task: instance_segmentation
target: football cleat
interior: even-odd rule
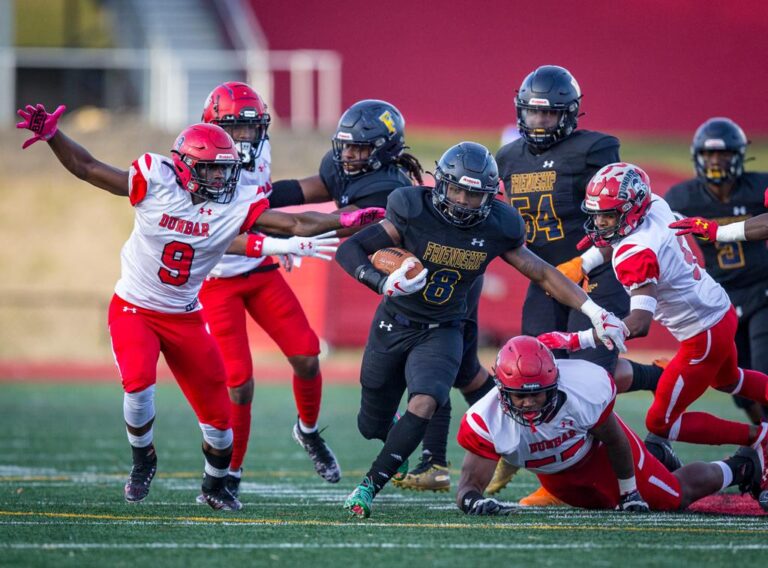
[[[519,468],[510,464],[503,459],[499,459],[492,479],[486,488],[485,493],[489,495],[495,495],[508,485],[512,478],[517,472]]]
[[[418,491],[449,492],[450,488],[450,473],[447,466],[437,464],[432,461],[431,456],[421,458],[419,465],[400,479],[393,476],[392,484],[399,488]]]
[[[313,463],[315,471],[324,479],[330,483],[336,483],[340,481],[341,477],[341,471],[337,460],[333,452],[318,432],[307,434],[301,431],[298,422],[293,426],[292,437],[308,454]]]
[[[236,498],[239,498],[240,488],[240,484],[241,478],[234,476],[230,474],[227,474],[224,479],[224,487],[228,490],[230,494]],[[196,502],[199,504],[208,504],[205,495],[201,493],[196,498]],[[242,468],[240,471],[242,472]]]
[[[564,502],[560,500],[549,492],[543,487],[540,487],[536,490],[519,501],[520,506],[538,507],[565,506]]]
[[[744,476],[742,481],[738,485],[738,489],[742,494],[747,493],[759,501],[761,492],[761,481],[764,475],[765,471],[760,460],[759,454],[754,448],[745,446],[738,449],[734,455],[735,458],[741,458],[744,460],[739,466],[739,472]]]
[[[152,452],[153,459],[149,461],[137,463],[133,464],[129,477],[124,487],[124,495],[127,502],[139,502],[145,499],[149,492],[151,482],[156,473],[157,465],[157,456]]]
[[[761,507],[763,504],[759,494],[762,492],[768,491],[768,422],[763,422],[761,430],[757,440],[752,446],[756,453],[759,461],[760,469],[759,491],[757,493],[753,493],[761,502]]]
[[[648,433],[644,441],[644,443],[649,452],[660,461],[668,471],[673,472],[682,467],[682,462],[677,456],[668,440],[652,433]]]
[[[242,509],[243,505],[237,498],[229,492],[226,486],[224,478],[216,478],[205,473],[202,485],[202,494],[203,502],[215,510],[234,511],[238,511]]]
[[[407,457],[401,464],[398,468],[395,473],[392,477],[393,482],[403,480],[407,475],[409,471],[409,461]]]
[[[366,518],[370,517],[373,500],[375,496],[373,484],[370,478],[366,477],[360,485],[358,485],[345,501],[344,508],[348,510],[352,516],[360,518]]]

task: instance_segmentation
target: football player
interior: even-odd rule
[[[696,177],[674,186],[663,196],[673,211],[687,217],[699,216],[714,219],[720,223],[729,223],[765,213],[764,193],[768,185],[768,173],[744,172],[744,163],[748,140],[740,127],[728,118],[716,117],[706,121],[696,130],[691,147],[691,151]],[[702,241],[701,247],[707,272],[725,289],[736,310],[738,321],[736,340],[740,365],[768,373],[768,351],[764,347],[768,339],[768,251],[763,243],[721,243]],[[758,424],[768,417],[768,409],[752,401],[735,395],[736,405],[744,409],[752,422]]]
[[[463,341],[462,326],[467,314],[467,296],[474,283],[494,258],[500,257],[564,303],[587,314],[602,342],[623,350],[624,329],[619,319],[590,300],[584,291],[524,246],[524,225],[518,211],[495,198],[500,184],[495,160],[485,147],[473,142],[463,142],[447,150],[436,165],[435,187],[399,188],[389,195],[385,220],[354,235],[341,245],[336,258],[344,270],[384,298],[374,315],[361,367],[361,406],[358,416],[358,429],[365,438],[384,440],[384,446],[362,481],[349,496],[344,505],[354,516],[369,517],[374,498],[421,442],[432,414],[447,400],[461,363]],[[406,248],[422,262],[425,268],[411,279],[405,275],[413,265],[410,261],[388,275],[374,268],[368,256],[381,248],[396,246]],[[408,393],[406,413],[393,424],[398,405],[406,389]]]
[[[663,371],[645,421],[648,431],[664,439],[693,443],[750,445],[757,451],[762,465],[768,460],[768,422],[752,425],[725,420],[705,412],[688,412],[687,408],[711,386],[721,391],[740,395],[764,405],[768,400],[768,376],[757,371],[739,368],[735,340],[738,318],[725,291],[698,263],[683,237],[667,227],[675,218],[666,201],[652,194],[649,177],[640,167],[627,162],[606,165],[590,180],[583,205],[588,217],[585,227],[589,239],[611,257],[613,267],[618,279],[630,295],[630,314],[623,320],[630,332],[629,338],[646,336],[653,318],[665,326],[680,343],[678,351]],[[590,330],[573,333],[547,333],[538,337],[549,347],[573,351],[592,347]],[[762,476],[762,490],[768,489],[768,476]]]
[[[369,99],[356,102],[342,114],[332,140],[332,149],[322,158],[317,175],[298,180],[283,180],[275,182],[269,198],[271,207],[333,201],[342,210],[352,210],[365,206],[385,207],[388,195],[396,188],[423,183],[421,166],[416,158],[405,151],[405,121],[399,110],[393,105],[385,101]],[[447,445],[451,415],[450,398],[433,415],[425,435],[420,463],[410,471],[405,463],[394,479],[395,486],[406,489],[441,491],[448,491],[450,487],[450,475],[447,458]],[[464,323],[464,342],[462,362],[454,387],[459,388],[470,406],[494,387],[487,371],[480,363],[477,353],[478,328],[477,313],[483,282],[482,276],[477,279],[468,296],[468,316]]]
[[[121,253],[121,276],[110,305],[108,319],[112,348],[124,391],[124,417],[134,463],[123,493],[128,502],[145,500],[156,471],[157,458],[153,441],[154,399],[157,360],[161,352],[198,419],[202,431],[205,468],[202,491],[204,501],[214,509],[239,510],[243,505],[225,487],[232,449],[229,402],[225,384],[226,371],[218,348],[206,326],[197,297],[204,279],[217,264],[235,236],[254,227],[282,235],[310,235],[366,222],[378,216],[381,210],[373,209],[335,215],[310,212],[292,215],[268,210],[268,202],[256,187],[239,184],[240,160],[233,139],[216,124],[196,124],[181,131],[171,151],[171,158],[147,152],[134,161],[128,171],[101,162],[58,129],[58,119],[65,109],[62,105],[52,114],[39,104],[17,111],[23,120],[16,125],[35,134],[23,144],[23,148],[44,139],[64,167],[75,176],[114,195],[128,198],[135,211],[136,221],[132,232]],[[335,249],[336,238],[304,238],[280,239],[250,235],[241,247],[243,253],[255,255],[292,252],[328,258]]]
[[[628,512],[669,511],[683,509],[697,500],[731,486],[758,497],[765,468],[754,449],[745,447],[723,461],[691,463],[671,473],[646,449],[638,436],[613,411],[616,387],[609,373],[595,364],[581,360],[556,360],[550,350],[534,337],[520,336],[509,340],[499,352],[494,369],[497,391],[489,394],[467,411],[459,428],[458,441],[466,450],[457,496],[457,505],[466,513],[472,515],[501,515],[511,513],[514,508],[482,495],[500,458],[536,473],[541,485],[565,504],[592,509],[615,509]]]
[[[227,385],[231,402],[233,437],[233,454],[225,483],[232,494],[238,497],[243,465],[250,435],[252,402],[254,389],[253,366],[246,328],[246,313],[255,320],[278,345],[293,369],[292,384],[298,417],[292,431],[293,438],[307,451],[317,473],[328,482],[337,483],[342,475],[334,453],[319,433],[317,424],[321,406],[322,378],[318,356],[319,342],[296,296],[278,270],[279,264],[271,257],[250,258],[240,255],[226,254],[212,270],[202,287],[200,297],[211,332],[216,339],[222,353],[227,374]],[[270,119],[266,105],[258,93],[245,83],[227,82],[216,87],[206,98],[201,121],[221,126],[233,138],[241,160],[240,184],[256,187],[268,198],[271,191],[271,150],[268,134]]]
[[[576,245],[584,236],[582,227],[586,218],[580,207],[588,181],[596,171],[606,164],[619,161],[619,141],[616,137],[593,131],[577,129],[582,95],[579,84],[567,69],[553,65],[545,65],[536,69],[523,80],[515,98],[517,125],[522,137],[502,147],[497,154],[500,173],[510,203],[516,207],[526,221],[526,244],[533,252],[562,271],[585,290],[600,305],[622,317],[628,313],[630,300],[601,254],[593,250],[578,256]],[[583,314],[560,303],[533,282],[528,287],[522,311],[522,334],[535,336],[546,331],[575,331],[587,324]],[[616,378],[620,392],[654,389],[662,370],[658,365],[644,365],[618,358],[618,352],[598,345],[597,349],[571,354],[556,350],[557,358],[579,358],[591,361],[603,367]],[[509,482],[514,471],[500,461],[500,469],[487,491],[491,494],[497,492]],[[538,491],[523,499],[522,503],[541,506],[554,503],[544,491]]]

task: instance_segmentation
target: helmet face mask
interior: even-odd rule
[[[264,143],[268,138],[268,129],[272,119],[267,112],[267,106],[259,95],[248,84],[237,82],[226,82],[217,87],[207,96],[202,117],[203,122],[216,124],[224,128],[233,139],[243,165],[248,168],[252,168],[256,159],[261,155]]]
[[[743,168],[748,141],[742,129],[734,122],[728,118],[716,117],[708,120],[699,127],[695,133],[691,147],[691,154],[697,176],[707,183],[718,185],[738,179],[743,173]]]
[[[493,377],[499,392],[499,401],[504,412],[511,418],[521,424],[532,428],[550,419],[557,410],[559,399],[558,383],[559,373],[554,357],[549,349],[534,337],[519,336],[509,340],[500,350],[493,368]],[[535,399],[541,403],[536,406],[529,404]]]
[[[229,135],[221,128],[212,124],[198,124],[187,128],[178,136],[171,152],[178,183],[187,191],[207,201],[223,204],[231,202],[235,193],[241,169],[241,163],[234,143]]]
[[[574,77],[565,69],[558,66],[546,65],[539,68],[527,76],[519,88],[515,101],[518,129],[526,142],[539,149],[546,149],[571,134],[577,127],[581,97],[581,90]]]
[[[588,216],[583,228],[595,246],[607,246],[622,239],[640,226],[643,222],[651,203],[652,194],[649,177],[645,171],[633,164],[620,162],[606,165],[595,174],[587,185],[586,195],[580,209]]]
[[[341,177],[348,178],[375,171],[395,161],[403,152],[405,148],[404,128],[405,122],[399,110],[391,104],[381,100],[367,99],[356,103],[344,112],[340,119],[335,133],[332,139],[332,152],[334,162]]]
[[[432,191],[432,202],[439,214],[449,223],[464,228],[472,227],[485,220],[490,213],[493,200],[498,192],[499,184],[498,169],[495,160],[485,147],[473,142],[462,142],[446,151],[437,163],[434,175],[435,185]]]

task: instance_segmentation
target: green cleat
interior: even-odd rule
[[[350,511],[350,515],[360,518],[366,518],[370,517],[372,504],[375,495],[372,481],[366,477],[361,484],[357,486],[353,492],[348,496],[344,504],[344,508]]]
[[[409,460],[405,459],[401,465],[392,477],[393,482],[398,482],[402,480],[407,476],[409,469]]]

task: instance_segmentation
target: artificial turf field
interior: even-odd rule
[[[245,507],[240,513],[218,513],[194,502],[202,472],[201,435],[194,417],[175,384],[158,385],[155,441],[159,458],[158,474],[145,503],[125,504],[121,490],[130,466],[130,454],[122,424],[122,395],[118,384],[3,383],[0,390],[0,566],[254,566],[258,565],[351,566],[465,566],[496,562],[544,565],[717,565],[764,566],[768,560],[768,517],[679,514],[633,515],[562,508],[527,509],[507,518],[469,518],[454,507],[454,494],[412,493],[389,487],[376,498],[371,519],[352,520],[341,507],[345,497],[358,482],[380,447],[380,442],[362,440],[355,427],[359,391],[355,386],[327,385],[321,422],[328,427],[324,435],[333,447],[344,472],[339,485],[329,485],[315,474],[306,455],[289,436],[295,416],[290,386],[257,386],[254,405],[254,422],[241,498]],[[650,395],[641,393],[619,396],[617,410],[640,434]],[[710,393],[694,407],[734,418],[741,417],[729,399],[720,393]],[[677,444],[682,460],[723,458],[733,449]],[[537,487],[533,475],[521,472],[499,497],[513,501]],[[454,441],[458,418],[454,416],[449,452],[454,490],[463,453]],[[454,408],[464,410],[464,401],[454,397]]]

